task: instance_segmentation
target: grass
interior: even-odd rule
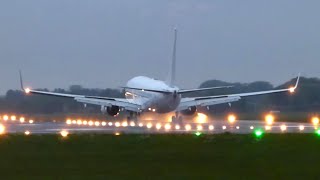
[[[202,135],[198,137],[194,135],[124,135],[118,136],[97,134],[89,135],[83,135],[71,135],[64,139],[56,135],[35,135],[26,137],[22,135],[5,135],[0,137],[0,179],[7,179],[115,179],[303,179],[319,179],[320,155],[320,137],[313,134],[265,134],[260,140],[250,135],[233,135],[229,134],[215,135]]]

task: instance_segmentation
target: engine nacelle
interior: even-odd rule
[[[196,106],[192,106],[187,109],[180,112],[181,114],[190,116],[195,114],[197,110]]]
[[[114,116],[118,115],[120,111],[120,107],[118,106],[110,106],[112,107],[107,107],[107,111],[110,116]]]

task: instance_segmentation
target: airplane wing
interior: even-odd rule
[[[196,106],[207,106],[220,104],[234,102],[239,100],[244,97],[261,95],[277,93],[289,92],[293,93],[297,87],[299,82],[300,77],[300,73],[299,75],[295,85],[296,86],[285,89],[272,90],[264,91],[253,92],[245,93],[232,94],[213,96],[200,97],[188,98],[182,98],[180,104],[177,109],[179,111],[188,109],[189,107]]]
[[[52,96],[67,98],[69,98],[81,103],[87,104],[91,104],[96,105],[108,107],[114,106],[118,106],[130,111],[136,112],[140,112],[142,107],[140,104],[133,103],[123,98],[114,98],[104,97],[94,96],[76,95],[70,94],[58,93],[42,91],[32,90],[28,88],[27,88],[23,90],[28,94],[34,94]]]
[[[90,104],[108,107],[114,106],[118,106],[130,111],[137,112],[141,112],[142,106],[142,105],[136,103],[130,102],[126,99],[122,98],[116,98],[104,97],[94,96],[78,95],[61,93],[49,92],[43,91],[33,90],[29,88],[24,88],[23,83],[21,72],[20,73],[20,77],[21,89],[27,94],[34,94],[59,97],[65,98],[69,98],[82,103],[86,104]]]

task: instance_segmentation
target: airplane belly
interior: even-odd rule
[[[155,104],[157,114],[158,113],[166,113],[174,111],[178,106],[180,102],[181,98],[179,97],[174,98],[170,97],[165,97],[161,99],[159,99]]]

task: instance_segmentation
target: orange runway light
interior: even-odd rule
[[[6,129],[4,125],[0,124],[0,134],[4,134]]]
[[[236,121],[236,116],[234,114],[230,114],[229,116],[228,114],[228,122],[232,124]]]
[[[319,118],[317,117],[313,117],[312,119],[312,123],[314,126],[318,126],[319,122]]]
[[[16,116],[13,115],[10,117],[11,121],[15,121],[16,120]]]
[[[25,118],[23,117],[22,117],[19,119],[20,123],[24,123],[25,122]]]
[[[156,123],[156,128],[157,130],[161,129],[162,126],[159,122],[157,125]]]
[[[69,118],[66,122],[66,124],[70,125],[71,123],[72,125],[72,122]]]
[[[267,125],[272,125],[274,121],[275,118],[274,117],[272,114],[267,114],[265,117],[265,121]]]
[[[196,122],[196,123],[200,123],[201,124],[206,123],[208,118],[206,114],[201,113],[197,113]]]
[[[8,115],[4,115],[3,118],[4,121],[8,121],[9,120],[9,116]]]
[[[165,124],[165,130],[170,130],[171,129],[171,125],[169,124]]]

